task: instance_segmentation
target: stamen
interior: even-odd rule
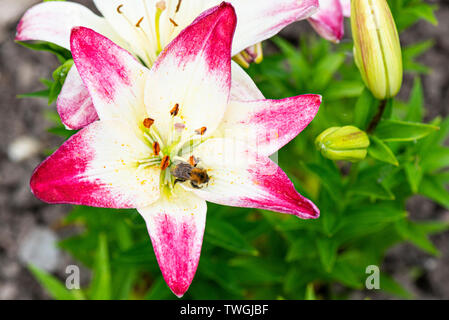
[[[125,5],[121,4],[117,7],[117,12],[120,14],[124,13],[123,12],[122,13],[121,8]]]
[[[136,27],[138,27],[139,28],[142,21],[143,21],[144,17],[141,17],[137,23],[136,22]]]
[[[180,9],[181,3],[182,5],[182,0],[179,0],[177,5],[176,8],[175,13],[177,13]]]
[[[166,5],[165,1],[162,0],[156,3],[156,8],[159,10],[164,11],[166,9]]]
[[[153,149],[154,155],[157,155],[155,156],[159,155],[161,148],[160,150],[160,146],[158,142],[154,142],[153,145]]]
[[[206,133],[207,129],[206,127],[202,127],[202,128],[195,130],[196,133],[200,135],[204,135]]]
[[[149,118],[145,118],[147,119],[144,119],[143,124],[145,128],[150,129],[151,127],[154,123],[154,119]]]
[[[171,18],[169,18],[169,21],[176,27],[178,27],[178,24]]]
[[[182,123],[176,123],[174,126],[176,131],[179,132],[183,132],[181,131],[185,129],[185,125]]]
[[[190,165],[195,167],[197,164],[197,159],[192,155],[191,157],[190,155],[189,162]]]
[[[161,39],[160,34],[160,18],[162,13],[166,8],[166,6],[165,1],[160,1],[156,3],[156,7],[155,24],[156,34],[157,46],[158,50],[157,55],[162,51]]]
[[[168,168],[170,164],[170,158],[167,154],[167,156],[164,156],[161,162],[161,170],[164,170]]]
[[[176,117],[178,115],[179,111],[179,105],[177,102],[173,108],[172,108],[170,112],[171,116]]]

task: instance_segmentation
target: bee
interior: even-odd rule
[[[201,189],[209,182],[210,178],[206,170],[197,167],[196,161],[190,161],[190,163],[184,162],[180,162],[171,170],[171,174],[176,178],[175,183],[179,182],[183,182],[190,181],[191,186],[196,189]]]

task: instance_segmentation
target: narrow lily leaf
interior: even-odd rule
[[[209,242],[219,247],[238,253],[244,254],[257,255],[258,251],[250,244],[246,240],[240,232],[235,227],[228,223],[222,220],[208,218],[206,224],[207,222],[205,241]]]
[[[380,278],[381,287],[384,291],[405,299],[412,299],[413,295],[391,277],[385,273],[381,273]]]
[[[432,176],[425,176],[422,181],[419,188],[419,193],[435,201],[443,206],[449,210],[449,193],[447,189],[443,183],[439,181],[436,177]]]
[[[42,286],[43,286],[53,299],[62,300],[83,300],[84,296],[81,290],[71,290],[67,289],[65,285],[58,279],[50,274],[34,266],[30,265],[28,268],[36,278]]]
[[[319,238],[316,243],[317,244],[317,248],[319,253],[321,262],[326,272],[330,273],[332,270],[334,266],[337,256],[337,243],[330,238]]]
[[[431,172],[440,169],[448,168],[449,166],[449,148],[437,146],[433,148],[431,153],[426,154],[423,160],[422,161],[422,166],[426,171],[430,171]]]
[[[375,133],[378,138],[384,141],[390,142],[397,141],[395,142],[414,141],[423,138],[435,131],[440,129],[436,126],[426,124],[418,123],[407,122],[394,120],[383,120],[379,125]]]
[[[108,245],[106,236],[102,233],[99,238],[99,242],[93,271],[94,272],[93,279],[91,285],[90,292],[90,299],[95,300],[109,300],[111,297],[111,272],[110,267]]]
[[[391,149],[383,141],[378,138],[374,136],[370,136],[371,143],[368,152],[371,157],[377,160],[388,163],[398,166],[399,165],[398,161],[395,156]]]
[[[373,116],[376,110],[376,104],[378,103],[369,90],[369,89],[365,88],[365,89],[357,101],[354,112],[354,117],[355,126],[361,129],[366,129],[369,121]]]
[[[412,192],[416,194],[418,192],[419,188],[423,175],[423,171],[420,165],[416,163],[406,163],[404,166],[405,174],[406,172],[407,179],[410,185]]]
[[[144,242],[138,243],[124,251],[120,252],[117,256],[113,261],[114,264],[126,265],[143,266],[150,266],[156,264],[156,259],[153,251],[151,246],[151,242],[146,239]]]
[[[167,286],[162,276],[161,276],[155,280],[145,296],[145,300],[164,300],[172,298],[173,296],[172,292],[170,290]]]
[[[316,297],[313,283],[309,283],[311,284],[308,284],[306,289],[305,300],[317,300],[317,297]]]
[[[390,200],[394,200],[395,198],[394,194],[386,187],[383,185],[374,181],[368,185],[365,181],[356,184],[349,189],[350,192],[357,195],[361,195],[371,197],[375,199]]]
[[[414,83],[414,87],[413,87],[409,103],[408,104],[408,112],[406,118],[407,121],[411,121],[418,122],[422,121],[424,113],[424,107],[423,109],[424,101],[422,86],[421,81],[419,77],[416,77]]]
[[[20,98],[48,98],[49,94],[50,94],[50,90],[46,89],[44,90],[38,91],[30,93],[21,94],[16,97]]]
[[[396,228],[399,233],[404,239],[409,241],[419,248],[428,253],[436,256],[439,255],[439,251],[428,238],[427,236],[418,226],[411,222],[404,220],[396,222]]]

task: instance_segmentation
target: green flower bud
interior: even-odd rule
[[[369,136],[363,131],[353,126],[346,126],[344,127],[333,127],[326,130],[318,136],[315,142],[316,147],[322,154],[325,157],[332,160],[344,160],[354,162],[362,161],[367,156],[367,149],[370,144]]]
[[[351,11],[351,24],[354,43],[354,51],[355,61],[360,71],[365,84],[377,99],[382,100],[396,96],[402,86],[403,70],[401,49],[398,32],[388,4],[386,0],[352,0]]]

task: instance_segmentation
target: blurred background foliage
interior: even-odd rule
[[[377,111],[378,103],[364,86],[354,62],[351,41],[335,45],[310,34],[301,34],[298,47],[278,36],[271,40],[278,50],[266,56],[262,64],[252,65],[248,71],[266,97],[276,99],[308,93],[322,94],[323,102],[319,114],[305,131],[279,152],[279,162],[300,192],[315,202],[322,211],[320,220],[306,221],[290,216],[265,211],[225,207],[208,203],[208,216],[201,259],[197,274],[184,299],[345,299],[354,291],[365,289],[366,267],[370,265],[381,266],[386,251],[397,243],[408,241],[427,253],[438,256],[438,252],[428,236],[449,229],[449,224],[435,221],[415,222],[409,219],[405,204],[410,197],[420,194],[449,209],[449,194],[446,187],[449,183],[449,148],[442,146],[449,134],[449,119],[435,118],[428,124],[422,123],[426,112],[420,77],[430,71],[426,66],[416,62],[417,58],[432,46],[432,41],[417,43],[402,49],[405,73],[415,75],[414,87],[408,100],[390,100],[381,122],[370,138],[369,156],[359,164],[336,162],[323,158],[314,145],[315,138],[324,130],[333,126],[353,125],[365,130]],[[35,267],[29,268],[54,299],[176,299],[163,280],[154,255],[144,221],[136,211],[75,207],[63,224],[80,226],[83,231],[77,235],[63,240],[59,245],[92,272],[91,284],[79,290],[67,290],[63,282]],[[390,5],[400,33],[421,19],[437,24],[434,12],[437,8],[420,0],[390,0]],[[48,43],[24,44],[33,49],[54,52],[62,64],[53,74],[53,79],[42,81],[47,89],[24,96],[44,97],[54,102],[73,63],[69,52]],[[381,289],[399,298],[413,297],[386,273],[380,274]],[[65,130],[55,112],[49,112],[45,115],[55,124],[51,132],[67,138],[75,132]]]

